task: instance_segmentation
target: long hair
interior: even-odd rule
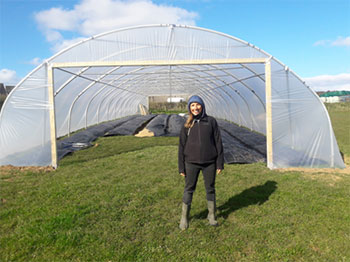
[[[194,124],[194,120],[195,116],[191,113],[191,110],[190,105],[193,103],[197,103],[201,105],[202,109],[201,113],[201,117],[205,115],[205,106],[203,101],[199,96],[195,95],[194,95],[190,97],[188,101],[188,111],[189,115],[184,125],[185,128],[192,128],[192,127]]]
[[[189,115],[184,125],[186,128],[191,128],[193,124],[194,117],[192,113],[190,112],[189,111]]]

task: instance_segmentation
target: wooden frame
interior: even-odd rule
[[[225,59],[203,60],[176,60],[166,61],[168,60],[160,61],[103,61],[81,62],[55,63],[49,64],[47,65],[48,79],[48,90],[50,110],[50,128],[52,163],[53,168],[57,168],[58,162],[57,156],[56,127],[55,108],[54,85],[54,68],[84,67],[122,66],[147,66],[186,65],[221,64],[239,64],[258,63],[265,64],[265,85],[266,107],[266,135],[267,157],[267,165],[271,170],[273,167],[273,158],[272,135],[272,117],[271,94],[271,67],[270,58],[247,58],[243,59]]]
[[[54,63],[52,65],[53,68],[63,67],[67,68],[72,67],[96,67],[101,66],[99,67],[114,66],[150,66],[183,65],[190,65],[213,64],[236,64],[259,63],[265,63],[267,59],[263,58],[247,58],[243,59],[217,59],[195,60],[157,60],[151,61],[153,60],[147,61],[103,61],[81,62]]]
[[[49,107],[50,127],[51,150],[52,167],[56,169],[58,164],[57,151],[57,143],[56,141],[57,137],[56,124],[55,109],[54,88],[54,84],[53,77],[54,77],[53,73],[53,68],[51,65],[47,65],[48,79],[48,91]]]
[[[270,59],[266,61],[265,66],[265,83],[266,113],[266,135],[267,157],[267,164],[268,168],[272,169],[273,167],[273,155],[272,134],[272,115],[271,94],[271,85],[272,87],[271,78],[271,66]]]

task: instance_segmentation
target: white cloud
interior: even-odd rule
[[[329,40],[320,40],[316,42],[315,41],[314,46],[325,46],[330,44],[332,42]]]
[[[63,37],[67,33],[76,34],[83,37],[87,37],[119,28],[145,24],[178,24],[195,25],[195,21],[198,17],[197,13],[188,11],[184,9],[172,6],[161,4],[156,4],[149,0],[81,0],[80,4],[75,5],[73,9],[64,9],[61,7],[57,7],[42,11],[35,14],[35,18],[40,28],[45,35],[47,40],[54,46],[54,52],[60,48],[67,47],[67,43],[76,42],[76,39],[67,40]]]
[[[314,43],[314,46],[345,46],[350,47],[350,36],[346,37],[339,36],[336,40],[320,40]]]
[[[333,46],[350,46],[350,36],[348,37],[339,37],[334,41],[330,44]]]
[[[50,42],[58,42],[63,40],[63,37],[61,33],[57,31],[51,30],[46,30],[45,32],[46,40]]]
[[[36,66],[41,64],[43,60],[41,58],[35,57],[37,58],[34,58],[28,62],[30,64]]]
[[[311,87],[313,90],[318,91],[329,91],[346,90],[350,91],[350,73],[341,73],[343,74],[331,75],[323,75],[312,77],[307,78],[303,78],[307,85]]]
[[[62,39],[62,41],[60,41],[56,42],[52,48],[52,50],[56,53],[76,43],[82,40],[87,39],[83,37],[79,38],[69,39]]]
[[[76,13],[75,10],[65,10],[60,7],[61,8],[52,8],[48,10],[41,11],[35,14],[35,18],[41,28],[45,29],[54,30],[66,30],[70,31],[74,29],[78,22],[79,18]]]
[[[16,85],[20,80],[21,79],[17,76],[16,71],[8,69],[1,69],[0,72],[0,83],[4,83],[6,85]]]

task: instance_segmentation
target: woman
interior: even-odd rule
[[[178,166],[180,175],[185,177],[185,185],[183,197],[182,212],[181,220],[179,226],[181,230],[187,229],[189,225],[189,215],[193,194],[196,188],[199,173],[202,171],[206,191],[206,195],[208,207],[208,216],[209,224],[213,226],[218,226],[215,215],[216,209],[215,184],[216,174],[220,174],[224,167],[223,149],[221,137],[217,122],[213,117],[207,115],[205,111],[205,106],[203,100],[198,96],[192,96],[188,102],[188,106],[189,116],[185,124],[182,128],[180,134],[178,156]]]

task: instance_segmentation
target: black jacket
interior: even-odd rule
[[[183,126],[180,133],[179,143],[178,158],[178,163],[179,173],[185,173],[185,162],[201,164],[212,163],[216,162],[216,169],[224,169],[224,158],[223,147],[219,128],[217,122],[213,117],[205,115],[204,117],[199,120],[195,120],[194,125],[189,129]]]

